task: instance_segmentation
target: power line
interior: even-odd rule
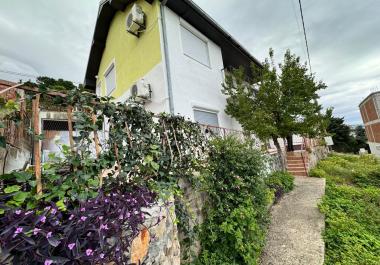
[[[311,65],[309,49],[307,38],[305,26],[303,14],[302,3],[301,5],[301,0],[299,0],[299,4],[301,15],[302,22],[304,34],[306,46],[308,59],[309,63],[310,71],[312,74],[312,69]]]
[[[292,4],[293,13],[294,15],[298,30],[298,37],[299,43],[302,43],[303,31],[302,33],[301,28],[298,19],[299,19],[298,15],[294,1],[298,1],[296,0],[290,0]],[[303,54],[307,60],[307,53],[305,48],[306,47],[302,45],[302,50]]]
[[[37,78],[37,76],[31,74],[25,73],[17,72],[6,70],[1,70],[0,68],[0,72],[8,74],[21,76],[33,78]]]
[[[36,79],[40,76],[33,75],[33,74],[18,72],[7,70],[0,69],[0,72],[3,73],[14,75],[25,77],[27,77]],[[78,85],[78,84],[82,84],[80,82],[72,81],[71,82]],[[66,80],[69,81],[71,80]]]

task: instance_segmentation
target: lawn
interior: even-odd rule
[[[325,260],[325,264],[358,265],[380,265],[380,161],[370,155],[360,156],[351,155],[333,154],[326,159],[320,162],[311,172],[311,176],[326,178],[327,184],[326,193],[320,205],[320,211],[326,215],[326,228],[324,233],[324,237],[326,249]]]

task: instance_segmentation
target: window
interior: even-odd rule
[[[116,78],[115,65],[116,64],[112,63],[105,73],[105,78],[106,88],[107,96],[109,96],[116,87]]]
[[[212,126],[219,127],[217,112],[208,111],[204,110],[194,109],[194,117],[195,121],[201,124],[208,125]]]
[[[102,95],[101,86],[101,82],[98,82],[96,88],[96,94],[97,96],[101,96]]]
[[[188,29],[182,25],[181,26],[181,37],[182,41],[183,53],[193,59],[204,65],[209,66],[210,66],[209,55],[208,46],[207,42],[203,40],[197,36]]]

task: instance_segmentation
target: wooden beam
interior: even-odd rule
[[[99,158],[100,154],[100,143],[97,130],[95,130],[93,131],[94,135],[94,141],[95,145],[96,157]],[[92,120],[94,125],[96,124],[97,118],[95,114],[92,114]]]
[[[8,91],[12,89],[18,88],[24,84],[25,83],[21,83],[13,86],[11,86],[5,89],[0,91],[0,94],[6,93]]]
[[[34,146],[33,150],[34,154],[34,162],[35,170],[36,182],[37,194],[42,194],[42,190],[41,169],[41,143],[39,139],[34,139]],[[39,137],[40,133],[40,120],[39,116],[40,110],[39,106],[40,104],[40,94],[37,94],[33,100],[32,103],[33,125],[34,132],[34,136],[38,135]]]
[[[69,140],[71,152],[73,152],[75,151],[74,148],[73,129],[72,119],[72,115],[73,107],[72,106],[68,106],[67,111],[68,124],[69,136]]]

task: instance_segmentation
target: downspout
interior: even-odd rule
[[[162,31],[164,54],[164,58],[166,67],[167,83],[168,90],[169,104],[169,109],[171,114],[174,114],[173,92],[172,85],[172,80],[170,68],[170,63],[168,46],[167,35],[166,23],[165,14],[165,9],[164,11],[167,1],[168,0],[165,0],[161,2],[160,12],[161,14]]]

